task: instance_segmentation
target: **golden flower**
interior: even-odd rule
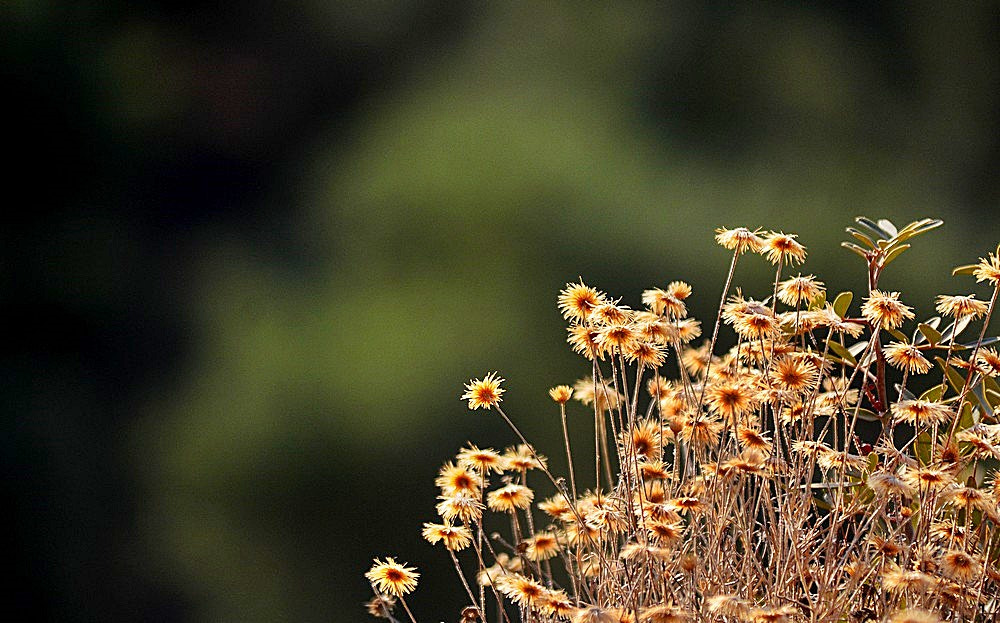
[[[987,493],[978,489],[962,485],[946,490],[943,496],[945,502],[952,506],[962,508],[966,507],[989,512],[988,511],[996,508],[996,501]]]
[[[630,436],[626,437],[624,431],[619,436],[619,445],[623,454],[630,453],[643,459],[652,459],[658,456],[661,445],[660,424],[652,419],[643,419],[636,423],[631,432]]]
[[[992,348],[981,348],[977,354],[977,368],[987,376],[994,377],[1000,376],[1000,356]]]
[[[803,357],[795,356],[785,356],[773,364],[769,372],[769,377],[778,388],[786,391],[804,393],[812,390],[818,381],[819,371],[815,365]]]
[[[688,298],[692,292],[692,287],[684,281],[672,281],[666,288],[667,293],[677,299],[682,301]]]
[[[480,475],[484,475],[490,472],[501,473],[504,469],[504,463],[502,457],[495,451],[491,449],[481,449],[474,445],[470,444],[469,448],[463,448],[457,455],[458,464],[463,467],[470,467],[478,470]]]
[[[529,507],[535,495],[532,490],[524,486],[516,484],[509,484],[501,488],[490,492],[487,494],[487,505],[493,511],[512,513],[519,509],[524,509]]]
[[[604,325],[621,325],[629,323],[632,319],[632,310],[625,306],[619,306],[617,301],[603,303],[594,309],[592,315],[592,320]]]
[[[661,521],[651,521],[646,523],[646,528],[650,538],[662,544],[671,544],[677,541],[682,537],[684,529],[683,524],[679,522]]]
[[[909,497],[913,497],[913,488],[903,480],[895,473],[883,471],[876,471],[871,474],[867,481],[868,486],[877,493],[884,495],[894,494]]]
[[[495,579],[494,584],[503,594],[522,607],[531,607],[545,594],[546,590],[541,584],[534,580],[518,573],[509,573]]]
[[[997,255],[990,253],[987,258],[980,258],[980,263],[976,265],[976,268],[973,273],[978,282],[989,281],[995,286],[1000,286],[1000,259]]]
[[[572,619],[572,623],[619,623],[619,617],[609,610],[604,609],[594,606],[587,606],[578,609]]]
[[[685,348],[681,354],[681,361],[688,373],[696,377],[702,376],[707,368],[709,361],[713,359],[710,352],[710,343],[706,340],[701,347],[695,348]]]
[[[449,524],[445,524],[423,523],[422,537],[433,545],[441,541],[448,550],[455,551],[460,551],[465,548],[471,543],[472,535],[469,529],[463,526],[453,526]]]
[[[923,374],[930,370],[932,366],[930,362],[925,358],[917,347],[911,344],[906,344],[898,342],[894,342],[886,346],[884,350],[887,361],[896,368],[907,371],[912,374]]]
[[[737,418],[753,410],[758,406],[757,391],[753,385],[738,382],[710,386],[706,392],[706,400],[710,408],[728,421],[733,421]]]
[[[546,466],[546,457],[535,452],[528,446],[521,443],[516,446],[505,449],[503,459],[505,463],[506,469],[521,472],[531,469],[540,469]]]
[[[717,419],[703,415],[696,420],[689,416],[684,416],[682,420],[683,424],[680,433],[681,440],[700,448],[717,446],[723,425]]]
[[[709,611],[715,614],[734,617],[741,619],[745,618],[749,611],[749,606],[748,602],[733,595],[715,595],[707,598],[706,603]]]
[[[495,563],[489,567],[480,570],[477,575],[477,582],[482,586],[491,586],[496,580],[510,571],[517,571],[521,569],[521,559],[518,557],[512,559],[505,553],[502,552],[496,555]]]
[[[564,591],[560,590],[546,590],[544,594],[537,600],[537,609],[542,613],[566,619],[577,610],[575,602],[570,599]]]
[[[479,498],[478,494],[475,496],[467,494],[455,494],[457,495],[441,496],[437,497],[440,501],[436,507],[438,514],[447,521],[451,521],[458,520],[464,523],[477,522],[482,518],[483,509],[483,505]]]
[[[966,296],[958,295],[941,295],[937,296],[937,301],[936,310],[943,315],[949,316],[958,319],[969,317],[976,318],[983,316],[988,311],[988,306],[986,302],[975,299],[975,294],[971,294]]]
[[[630,347],[625,349],[624,354],[627,361],[636,363],[641,366],[649,368],[657,368],[663,365],[666,358],[666,350],[664,346],[650,342],[637,341]]]
[[[869,537],[868,542],[876,552],[888,557],[893,557],[903,552],[905,548],[894,540],[887,539],[879,535],[873,535]]]
[[[554,519],[567,520],[572,517],[572,510],[565,496],[561,494],[557,494],[552,497],[542,501],[537,504],[538,508]]]
[[[612,354],[623,353],[633,348],[639,340],[639,335],[635,328],[630,324],[610,324],[600,328],[597,334],[596,342],[604,353]]]
[[[386,557],[385,563],[376,558],[372,567],[364,576],[375,586],[377,591],[399,597],[411,592],[416,588],[419,575],[414,568],[397,563],[392,557]]]
[[[569,334],[567,341],[571,346],[572,350],[577,353],[592,361],[596,359],[603,359],[603,354],[602,349],[597,339],[599,333],[597,329],[588,325],[573,325],[567,328]]]
[[[638,462],[639,470],[644,480],[664,480],[670,477],[671,472],[669,467],[661,461],[657,460],[650,461],[647,460]]]
[[[737,437],[741,445],[746,448],[756,450],[762,452],[769,453],[772,447],[771,440],[760,431],[746,426],[739,426],[737,429]]]
[[[941,556],[939,563],[939,568],[943,574],[959,583],[968,583],[978,578],[982,565],[977,559],[963,551],[959,550],[950,550]]]
[[[928,467],[923,468],[908,469],[904,472],[903,477],[904,481],[918,491],[937,491],[943,489],[954,481],[953,477],[948,472]]]
[[[952,415],[951,408],[941,403],[922,400],[904,400],[898,402],[890,408],[897,422],[901,421],[914,425],[928,426],[934,424],[940,424],[948,420]]]
[[[664,290],[657,288],[645,290],[642,295],[642,302],[654,313],[658,315],[668,315],[675,318],[680,318],[685,316],[687,312],[685,303]]]
[[[564,404],[570,400],[573,393],[573,389],[567,385],[558,385],[548,390],[548,392],[553,401],[559,404]]]
[[[805,247],[796,240],[797,235],[793,234],[786,234],[782,232],[771,232],[764,241],[761,251],[773,265],[780,262],[789,263],[789,260],[800,264],[803,263],[807,254]]]
[[[696,513],[704,510],[705,506],[703,502],[699,498],[690,496],[683,496],[668,500],[666,504],[668,507],[672,508],[676,511],[682,513],[692,512]]]
[[[800,274],[797,276],[780,282],[777,296],[781,301],[790,306],[798,306],[803,303],[809,303],[816,299],[825,291],[822,282],[816,280],[814,275],[803,276]]]
[[[716,232],[715,240],[723,247],[730,250],[734,250],[737,254],[741,254],[749,250],[756,253],[760,251],[764,245],[764,241],[760,236],[760,230],[750,230],[744,227],[739,227],[734,229],[719,228],[715,230]]]
[[[439,475],[435,480],[435,484],[442,489],[442,493],[449,496],[461,493],[473,495],[479,495],[480,490],[483,485],[483,481],[480,475],[466,469],[465,467],[449,462],[444,465],[439,471]]]
[[[817,325],[829,327],[832,332],[847,335],[855,338],[861,335],[864,330],[864,326],[858,320],[857,322],[845,319],[838,315],[831,304],[827,303],[822,310],[818,310],[813,317],[813,320]]]
[[[669,344],[676,338],[677,332],[671,321],[666,320],[656,316],[648,312],[641,312],[636,315],[635,324],[638,337],[640,341],[651,342],[658,344]],[[654,316],[651,318],[646,316]]]
[[[970,429],[959,431],[955,437],[957,441],[971,445],[973,457],[984,458],[992,457],[1000,460],[1000,450],[993,444],[989,438],[980,431],[976,426]]]
[[[750,613],[750,620],[756,623],[789,623],[794,620],[793,617],[798,612],[792,605],[787,605],[774,608],[755,608]]]
[[[861,311],[863,317],[873,325],[887,329],[897,329],[906,320],[914,318],[914,314],[910,308],[899,301],[899,292],[893,292],[888,293],[878,290],[874,290],[862,306]]]
[[[465,385],[466,392],[460,398],[469,401],[468,405],[470,410],[473,409],[483,408],[488,409],[499,404],[503,400],[499,397],[506,391],[499,386],[505,380],[498,377],[496,372],[492,372],[481,379],[474,379]]]
[[[525,547],[524,554],[526,558],[535,562],[552,558],[559,554],[560,547],[556,535],[550,532],[540,532],[525,541]]]
[[[567,283],[566,288],[561,291],[558,298],[558,306],[565,318],[583,321],[587,321],[593,309],[605,303],[605,298],[603,294],[595,289],[585,285],[581,279],[579,283]]]
[[[669,326],[675,333],[678,340],[682,343],[686,344],[695,339],[701,335],[701,322],[692,318],[686,318],[681,320],[676,320]]]
[[[591,377],[586,377],[577,381],[574,386],[574,397],[586,406],[595,405],[598,411],[606,411],[618,408],[625,397],[621,394],[603,384],[595,384]]]
[[[936,615],[928,611],[917,608],[910,608],[894,612],[889,619],[889,623],[942,623],[942,620]]]

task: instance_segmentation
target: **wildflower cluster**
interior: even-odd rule
[[[1000,406],[1000,358],[986,334],[1000,286],[1000,263],[997,253],[956,270],[992,287],[986,302],[972,294],[938,296],[935,316],[909,327],[917,315],[898,292],[880,288],[883,269],[911,245],[906,241],[941,224],[928,218],[898,229],[889,222],[859,218],[847,248],[864,258],[869,286],[858,313],[851,314],[851,292],[828,299],[824,284],[811,275],[784,276],[786,266],[804,263],[807,252],[794,235],[741,228],[717,230],[716,242],[732,252],[730,268],[710,338],[695,346],[703,325],[687,315],[691,286],[679,280],[641,293],[644,308],[636,310],[579,280],[560,292],[557,305],[567,321],[569,346],[588,362],[588,375],[574,383],[551,388],[548,393],[559,409],[570,480],[555,476],[500,406],[503,380],[493,373],[466,385],[468,407],[496,411],[520,441],[503,452],[468,445],[439,471],[439,522],[424,523],[423,538],[447,550],[468,599],[461,621],[610,623],[838,621],[996,621],[1000,615],[1000,429],[995,412]],[[394,621],[393,606],[416,586],[416,572],[388,558],[367,573],[376,594],[368,606],[371,613]],[[730,291],[738,263],[748,253],[759,254],[776,266],[775,280],[760,299]],[[571,399],[588,408],[594,445],[573,456],[566,415]],[[482,524],[488,511],[510,525],[509,536],[488,535]],[[961,338],[973,322],[980,324],[978,338]],[[716,353],[721,332],[734,346]],[[469,554],[464,568],[457,553]]]

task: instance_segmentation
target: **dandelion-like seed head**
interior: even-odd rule
[[[506,390],[499,386],[505,379],[498,377],[498,373],[492,371],[482,379],[474,379],[469,381],[465,386],[466,391],[460,398],[464,400],[468,400],[468,405],[470,410],[482,408],[489,409],[497,405],[502,401],[501,396]]]

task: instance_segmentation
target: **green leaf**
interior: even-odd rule
[[[880,416],[874,412],[864,408],[860,408],[857,410],[858,418],[864,421],[871,422],[876,422],[881,421]]]
[[[922,393],[919,399],[923,401],[936,402],[940,400],[943,394],[944,387],[942,385],[938,384]]]
[[[842,318],[846,317],[848,310],[853,299],[853,293],[849,291],[845,292],[842,292],[838,294],[833,303],[833,309],[838,316]]]
[[[926,323],[919,323],[917,328],[922,335],[931,346],[936,346],[941,340],[942,334]]]
[[[964,385],[964,377],[952,366],[948,364],[940,357],[935,357],[935,360],[947,377],[949,383],[956,392],[961,392]]]
[[[842,359],[847,361],[853,366],[857,366],[857,361],[854,355],[851,354],[847,349],[837,342],[829,341],[830,350]]]
[[[923,431],[914,443],[914,451],[920,463],[925,465],[930,462],[931,437],[927,431]]]
[[[909,340],[905,334],[896,329],[888,329],[887,327],[886,331],[900,342],[905,344],[909,344]]]
[[[974,273],[978,266],[977,264],[970,264],[956,267],[952,270],[952,275],[970,275]]]
[[[954,340],[955,337],[963,332],[967,328],[971,321],[971,316],[966,316],[966,317],[958,319],[950,324],[946,328],[942,333],[942,339],[941,343],[946,344]]]

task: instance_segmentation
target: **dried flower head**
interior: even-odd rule
[[[624,398],[621,394],[602,383],[595,383],[591,377],[586,377],[577,381],[574,385],[574,398],[586,406],[595,405],[598,411],[606,411],[619,408]]]
[[[449,524],[444,524],[424,523],[422,534],[423,538],[432,544],[440,542],[449,550],[454,551],[460,551],[465,548],[471,543],[472,535],[469,529],[463,526],[453,526]]]
[[[667,291],[657,288],[645,290],[642,295],[642,301],[653,313],[663,316],[665,315],[674,318],[682,318],[686,316],[687,312],[686,306],[682,299]]]
[[[441,488],[444,495],[448,496],[463,493],[474,496],[478,494],[483,485],[482,477],[460,465],[448,462],[439,470],[439,474],[435,481],[435,485]]]
[[[942,623],[942,620],[936,615],[928,611],[917,608],[908,608],[908,609],[897,611],[889,618],[889,623]]]
[[[518,444],[517,446],[506,448],[503,457],[506,469],[514,471],[521,472],[533,469],[541,469],[545,467],[546,463],[546,457],[537,453],[530,447],[524,444]]]
[[[546,588],[536,581],[518,573],[509,573],[495,579],[494,584],[501,592],[519,606],[527,608],[533,606],[546,592]]]
[[[719,228],[715,230],[716,234],[715,238],[716,242],[726,249],[733,250],[738,254],[742,254],[748,250],[756,253],[760,251],[764,245],[764,241],[760,236],[760,229],[753,230],[743,227],[733,229]]]
[[[502,400],[500,396],[506,391],[499,386],[505,380],[498,377],[496,372],[491,372],[482,379],[474,379],[465,385],[466,392],[460,398],[468,401],[469,410],[483,408],[488,409],[499,404]]]
[[[982,563],[972,556],[961,550],[949,550],[941,556],[939,563],[939,568],[943,574],[959,583],[968,583],[978,578],[982,567]]]
[[[529,559],[536,562],[549,559],[557,556],[560,550],[560,546],[557,538],[555,534],[550,532],[540,532],[525,541],[524,556]]]
[[[411,592],[416,588],[419,575],[414,568],[397,563],[392,557],[387,557],[384,562],[376,558],[372,567],[364,576],[375,586],[377,591],[398,597],[402,596]]]
[[[995,287],[1000,286],[1000,257],[990,252],[987,258],[980,258],[980,262],[977,264],[973,274],[976,278],[977,282],[987,281],[993,284]]]
[[[509,484],[501,488],[490,492],[487,494],[487,504],[490,509],[500,512],[512,513],[519,509],[525,509],[529,507],[535,495],[532,490],[524,486],[516,484]]]
[[[439,502],[436,507],[438,514],[447,521],[453,521],[457,520],[463,523],[479,522],[482,516],[484,507],[478,495],[461,494],[438,496]]]
[[[501,473],[504,469],[504,462],[501,456],[495,451],[491,449],[481,449],[471,443],[468,448],[463,448],[457,455],[458,464],[463,467],[474,468],[480,476],[487,474],[490,472]]]
[[[977,368],[986,375],[992,377],[1000,376],[1000,354],[991,348],[981,348],[977,354]]]
[[[396,603],[396,598],[390,595],[381,595],[375,594],[369,601],[364,604],[369,615],[380,618],[390,618]]]
[[[579,283],[567,283],[565,288],[560,292],[558,299],[558,307],[566,319],[584,322],[588,320],[591,313],[596,307],[606,302],[603,294],[595,289],[585,285],[581,279]]]
[[[898,342],[894,342],[886,346],[884,350],[886,359],[890,364],[899,369],[904,370],[911,374],[923,374],[930,370],[932,366],[930,362],[924,357],[919,348],[911,344],[906,344]]]
[[[819,372],[814,364],[803,357],[797,356],[785,356],[773,364],[769,373],[771,381],[780,389],[785,391],[802,393],[811,392],[817,384]]]
[[[804,303],[809,303],[820,297],[825,291],[822,282],[815,279],[814,275],[802,276],[800,273],[798,276],[785,280],[780,283],[777,295],[780,300],[787,305],[796,307]]]
[[[553,401],[559,404],[564,404],[570,400],[573,393],[573,389],[567,385],[559,385],[549,389],[548,392]]]
[[[982,316],[988,311],[988,306],[986,302],[975,299],[975,294],[965,295],[938,295],[936,309],[941,314],[958,319],[970,317],[975,319]]]
[[[874,326],[886,329],[897,329],[906,320],[915,318],[911,308],[899,302],[899,292],[885,292],[878,290],[874,290],[862,306],[861,310],[862,316]]]
[[[773,265],[780,262],[787,264],[793,262],[801,264],[805,260],[807,253],[805,247],[796,240],[797,235],[793,234],[786,234],[782,232],[771,232],[765,239],[761,251]]]
[[[950,419],[952,412],[948,406],[941,403],[922,400],[902,400],[893,405],[891,410],[896,420],[913,425],[929,426],[935,424],[940,424]]]

